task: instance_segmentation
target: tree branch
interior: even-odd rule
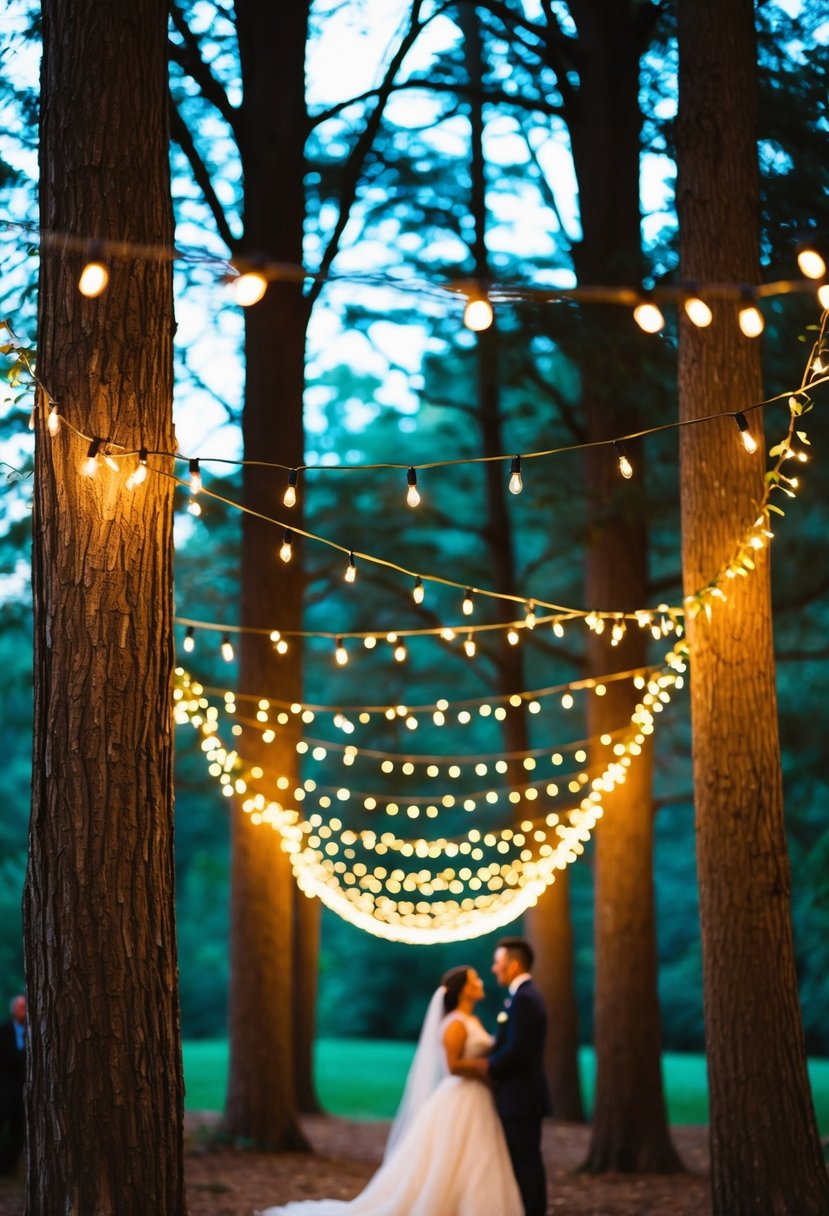
[[[176,30],[182,38],[181,44],[172,41],[168,42],[170,58],[180,66],[198,85],[203,97],[215,107],[229,125],[238,143],[239,140],[239,113],[230,103],[222,85],[202,57],[198,41],[193,34],[175,2],[171,0],[170,7],[171,17]]]
[[[189,163],[195,179],[213,216],[218,232],[231,252],[235,247],[236,242],[222,206],[214,189],[209,172],[197,149],[190,131],[180,114],[170,94],[169,105],[171,138],[178,144]]]
[[[425,77],[413,77],[388,87],[387,95],[409,89],[421,89],[433,92],[450,92],[468,100],[476,100],[491,104],[497,104],[552,116],[563,116],[562,108],[547,103],[541,98],[527,98],[517,95],[508,94],[500,90],[489,90],[475,87],[460,81],[430,79]],[[351,106],[380,96],[383,85],[348,99],[310,117],[310,127],[314,128]]]

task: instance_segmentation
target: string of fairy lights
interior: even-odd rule
[[[194,650],[196,632],[220,633],[224,659],[233,659],[232,634],[265,634],[281,655],[298,638],[322,638],[332,643],[335,667],[349,663],[348,641],[369,650],[387,644],[394,662],[407,659],[407,639],[425,636],[460,642],[467,658],[475,658],[479,634],[498,629],[512,646],[541,626],[561,637],[569,621],[619,642],[633,624],[672,646],[659,665],[544,689],[458,702],[442,696],[431,705],[314,705],[203,687],[179,667],[174,695],[175,718],[198,729],[209,769],[225,796],[236,798],[253,823],[275,829],[301,889],[363,929],[382,937],[415,943],[460,940],[505,925],[533,904],[559,871],[577,859],[604,812],[604,798],[622,783],[653,732],[656,718],[682,686],[687,652],[683,638],[685,616],[711,616],[715,605],[727,598],[729,581],[751,574],[757,553],[772,540],[771,514],[784,514],[773,495],[795,496],[799,483],[788,462],[806,462],[808,441],[800,419],[813,407],[809,391],[829,380],[825,314],[798,387],[763,401],[693,421],[692,426],[730,417],[747,455],[759,449],[747,417],[756,409],[786,401],[789,413],[787,433],[771,450],[763,497],[729,557],[708,583],[677,605],[662,604],[623,612],[578,608],[466,584],[440,574],[417,571],[251,510],[203,485],[202,468],[211,459],[137,448],[83,432],[33,371],[33,361],[8,327],[10,346],[37,390],[31,425],[42,411],[43,429],[53,443],[63,433],[85,445],[82,473],[93,478],[103,466],[134,492],[152,475],[169,478],[188,489],[194,515],[205,497],[258,517],[282,532],[276,560],[289,563],[298,536],[343,554],[345,583],[355,583],[360,563],[380,566],[410,580],[414,605],[422,604],[429,584],[458,589],[463,623],[391,631],[332,631],[258,629],[183,618],[185,652]],[[563,709],[572,708],[577,693],[602,696],[614,680],[630,680],[640,696],[628,723],[612,733],[544,748],[471,755],[386,750],[305,735],[292,743],[308,773],[297,785],[277,769],[249,762],[238,750],[251,737],[261,757],[283,728],[298,719],[304,729],[319,717],[347,736],[383,718],[414,732],[428,714],[431,727],[462,726],[484,717],[501,722],[512,709],[538,713],[557,696]],[[406,470],[406,503],[414,510],[422,499],[417,474],[461,463],[505,462],[510,493],[521,494],[527,462],[590,446],[607,446],[624,479],[634,474],[626,443],[689,423],[673,423],[640,432],[560,449],[410,465],[395,463],[329,466],[330,471]],[[734,290],[685,287],[671,297],[618,288],[612,302],[632,304],[638,325],[657,333],[658,300],[678,298],[693,324],[707,326],[705,298],[732,298]],[[84,267],[79,287],[91,299],[105,292],[110,271],[106,259],[127,256],[103,245]],[[472,621],[479,597],[514,603],[522,614],[502,623]],[[306,277],[300,268],[236,267],[236,287],[253,274],[268,282]],[[756,299],[740,288],[740,328],[750,338],[763,329]],[[308,466],[270,465],[287,475],[283,504],[290,513]],[[470,287],[466,303],[491,306],[503,289],[475,293]],[[826,266],[806,257],[799,267],[811,279],[825,278]],[[225,746],[214,696],[223,695],[224,721],[236,746]],[[600,289],[579,289],[583,294],[553,292],[544,298],[595,299]],[[398,781],[396,791],[363,788],[371,777]],[[355,766],[363,770],[355,786],[331,777]],[[444,825],[440,835],[415,835],[419,823]],[[169,471],[169,460],[187,461],[187,480]],[[430,782],[428,791],[407,790],[404,781]],[[822,307],[829,305],[826,283],[817,288]],[[408,824],[407,833],[393,831],[395,822]],[[752,308],[761,321],[743,321]]]

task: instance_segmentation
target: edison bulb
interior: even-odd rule
[[[249,272],[241,275],[233,281],[233,291],[236,302],[243,307],[249,307],[261,300],[267,289],[268,284],[264,276],[256,272]]]
[[[474,332],[480,332],[486,330],[492,325],[494,317],[492,306],[486,297],[480,296],[468,299],[464,312],[464,325]]]
[[[744,335],[749,338],[756,338],[763,332],[765,325],[763,315],[753,303],[741,307],[738,314],[739,327]]]
[[[106,266],[98,261],[91,261],[84,266],[78,282],[78,288],[82,295],[88,298],[95,298],[99,296],[106,290],[109,280],[109,272]]]
[[[713,318],[713,314],[711,309],[705,301],[695,296],[691,296],[686,299],[684,303],[684,309],[688,317],[695,326],[702,328],[709,326],[712,322]]]
[[[641,302],[634,310],[634,319],[639,327],[645,332],[653,334],[658,332],[665,326],[665,319],[660,309],[653,302]]]

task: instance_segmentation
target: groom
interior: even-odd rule
[[[542,997],[532,980],[533,950],[523,938],[503,938],[495,948],[492,971],[499,985],[508,989],[509,995],[505,1003],[506,1014],[500,1014],[496,1042],[488,1061],[488,1073],[493,1083],[495,1103],[502,1122],[513,1167],[527,1216],[545,1216],[547,1208],[545,1171],[541,1154],[541,1125],[543,1117],[551,1112],[543,1065],[543,1052],[546,1027],[546,1012]]]

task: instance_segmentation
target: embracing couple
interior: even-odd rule
[[[534,954],[522,938],[504,938],[495,949],[492,972],[507,994],[494,1040],[473,1013],[484,992],[483,983],[473,967],[457,967],[446,974],[430,1002],[402,1100],[390,1134],[383,1164],[362,1193],[350,1202],[330,1200],[300,1202],[268,1209],[259,1216],[523,1216],[546,1216],[546,1181],[541,1152],[541,1124],[550,1107],[542,1065],[547,1012],[530,974]]]

